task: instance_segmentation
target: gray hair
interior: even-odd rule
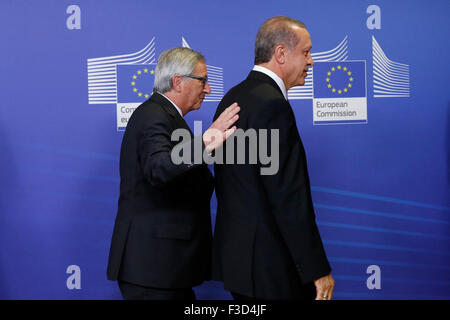
[[[155,71],[154,90],[163,93],[170,91],[173,88],[172,79],[175,74],[183,75],[187,75],[191,74],[198,63],[206,61],[203,55],[189,48],[177,47],[165,51],[160,54]]]
[[[265,21],[259,29],[257,35],[255,45],[255,65],[270,61],[274,53],[274,50],[276,46],[281,44],[287,46],[289,50],[293,50],[300,40],[294,32],[292,27],[295,26],[307,29],[304,23],[298,20],[285,16],[276,16]]]

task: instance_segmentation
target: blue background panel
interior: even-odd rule
[[[0,42],[4,44],[0,54],[0,145],[2,152],[0,160],[0,299],[121,299],[117,283],[106,280],[106,266],[119,193],[119,154],[123,133],[117,130],[116,101],[94,104],[90,98],[88,59],[130,55],[140,51],[153,41],[155,59],[166,49],[181,45],[183,37],[191,48],[203,53],[211,70],[222,70],[225,92],[245,78],[253,66],[253,48],[257,30],[268,17],[287,14],[303,21],[311,34],[313,57],[320,57],[346,39],[345,60],[366,61],[367,123],[313,125],[312,96],[289,98],[306,151],[318,224],[336,281],[335,299],[450,299],[449,187],[450,177],[450,98],[447,87],[450,28],[447,24],[450,1],[372,1],[358,0],[336,1],[237,1],[215,2],[199,0],[195,5],[184,1],[69,1],[43,0],[38,2],[5,0],[0,2]],[[374,58],[375,41],[393,66],[407,66],[408,97],[375,97],[375,70],[384,66]],[[188,114],[185,119],[193,129],[193,121],[202,121],[204,131],[213,118],[218,101],[204,102],[200,110]],[[231,299],[220,282],[209,281],[195,289],[199,299]],[[68,289],[66,269],[72,265],[80,266],[81,289]],[[367,268],[372,265],[380,266],[382,288],[369,290]],[[65,12],[71,4],[80,7],[81,29],[68,29],[66,23],[72,13]],[[368,29],[366,22],[372,14],[366,12],[370,4],[379,6],[380,29]],[[116,81],[119,95],[124,76],[119,72]],[[212,221],[215,222],[216,198],[211,199]],[[396,85],[395,78],[388,72],[384,75],[391,84]],[[152,63],[150,55],[145,63]]]

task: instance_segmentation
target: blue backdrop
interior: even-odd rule
[[[193,3],[186,1],[23,1],[1,0],[0,5],[0,148],[0,245],[0,299],[117,299],[121,297],[116,283],[106,280],[106,266],[119,192],[119,150],[127,117],[151,89],[152,67],[161,52],[171,47],[185,45],[206,55],[213,93],[199,111],[189,113],[186,118],[192,128],[194,119],[203,121],[203,130],[209,125],[221,95],[244,78],[253,66],[253,46],[258,27],[270,16],[289,15],[305,22],[311,35],[315,62],[365,61],[365,76],[357,80],[365,82],[363,120],[354,122],[330,118],[314,123],[313,94],[316,81],[311,72],[304,87],[290,89],[289,96],[307,154],[318,224],[333,271],[336,299],[450,299],[449,189],[450,175],[450,98],[447,87],[450,28],[448,23],[449,1],[375,1],[359,0],[337,1],[197,1]],[[199,299],[230,299],[220,282],[208,282],[195,289]],[[216,202],[214,196],[211,202],[214,223]],[[131,84],[132,74],[136,74],[135,85]]]

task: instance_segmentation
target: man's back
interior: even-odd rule
[[[327,274],[329,269],[315,224],[304,149],[299,136],[292,110],[275,82],[263,73],[252,71],[247,79],[229,91],[220,103],[216,115],[231,101],[236,101],[241,107],[240,118],[235,126],[251,135],[248,130],[254,129],[257,137],[256,144],[247,143],[244,149],[246,164],[216,164],[215,169],[218,206],[214,237],[213,254],[213,279],[224,281],[225,288],[233,292],[252,297],[274,299],[286,299],[300,297],[302,281],[311,282],[317,274]],[[261,147],[267,147],[271,160],[276,162],[279,170],[270,175],[263,175],[261,169],[270,165],[261,160]],[[234,159],[235,163],[242,149],[237,147],[239,138],[234,137]],[[258,157],[256,164],[249,164],[251,151],[257,151]],[[315,255],[319,258],[303,262],[305,256]],[[228,140],[224,150],[224,162],[228,152]],[[260,134],[262,129],[266,130],[267,141]],[[278,148],[271,148],[274,142]],[[303,267],[306,272],[302,279]]]
[[[211,232],[209,203],[213,188],[212,177],[206,165],[200,165],[188,170],[170,163],[169,152],[177,142],[170,142],[171,133],[179,127],[190,129],[167,99],[156,93],[152,98],[137,108],[130,119],[122,142],[120,168],[121,180],[118,214],[111,246],[108,270],[108,278],[112,280],[118,279],[136,284],[154,287],[168,288],[187,287],[199,284],[210,277],[209,265],[211,245]],[[183,171],[181,175],[177,170]]]

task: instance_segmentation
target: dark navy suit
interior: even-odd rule
[[[171,141],[171,135],[173,131],[180,128],[189,129],[185,121],[172,104],[162,94],[154,93],[151,98],[137,108],[129,120],[123,139],[120,158],[120,194],[116,219],[111,244],[107,274],[108,278],[147,287],[175,289],[180,288],[190,288],[210,279],[211,247],[212,236],[210,210],[210,199],[214,188],[212,175],[205,164],[184,164],[176,165],[171,161],[170,152],[178,142]],[[194,141],[202,136],[186,142],[189,149],[194,150]],[[204,151],[204,144],[200,142]]]
[[[275,81],[263,73],[252,70],[247,79],[230,90],[224,97],[217,108],[215,119],[230,103],[237,102],[241,109],[236,125],[238,129],[279,129],[279,171],[273,175],[261,175],[261,167],[270,167],[259,162],[255,164],[215,164],[216,192],[218,205],[213,244],[213,279],[223,281],[225,289],[237,294],[260,299],[280,299],[315,298],[314,280],[326,275],[331,271],[315,221],[315,215],[311,196],[305,151],[296,125],[296,121],[292,110]],[[259,146],[259,140],[257,146],[250,146],[248,142],[245,147],[246,160],[250,149]],[[229,151],[224,144],[224,160]],[[271,139],[266,142],[270,154]],[[235,142],[234,156],[238,152]]]

